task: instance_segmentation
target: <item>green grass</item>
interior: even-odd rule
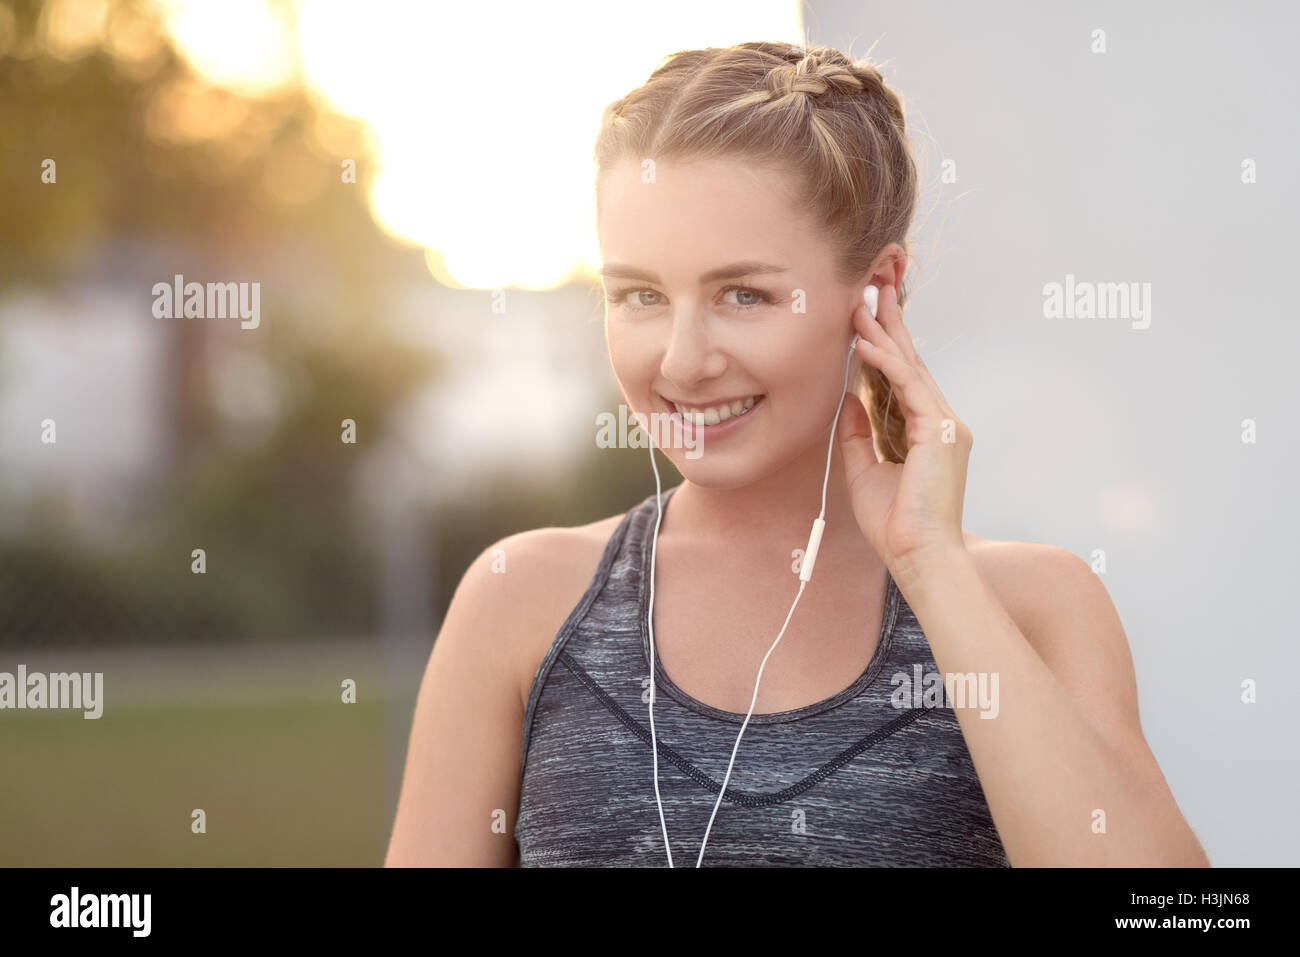
[[[79,711],[16,712],[0,713],[0,866],[374,866],[382,863],[391,823],[384,793],[387,702],[381,700],[354,704],[332,702],[107,710],[99,720],[85,720]],[[191,811],[199,807],[207,813],[205,835],[191,832]]]

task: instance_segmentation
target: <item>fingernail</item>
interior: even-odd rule
[[[879,289],[874,285],[868,285],[864,291],[864,300],[873,319],[877,317],[877,313],[879,294]]]

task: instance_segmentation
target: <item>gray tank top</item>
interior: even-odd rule
[[[927,640],[891,575],[878,647],[866,670],[851,686],[820,702],[786,712],[753,715],[745,731],[726,792],[709,836],[703,866],[1009,866],[953,709],[945,705],[897,708],[892,701],[900,674],[915,683],[919,674],[937,671]],[[519,808],[514,831],[522,866],[668,866],[655,796],[648,712],[649,639],[647,625],[650,547],[657,512],[653,494],[627,514],[611,537],[590,586],[558,632],[533,680],[524,716]],[[659,757],[659,787],[675,867],[693,867],[744,715],[709,707],[676,687],[655,657],[655,726]],[[664,515],[679,484],[664,494]]]

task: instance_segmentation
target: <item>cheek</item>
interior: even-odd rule
[[[626,397],[635,400],[641,400],[648,395],[651,383],[656,373],[654,361],[654,351],[650,344],[638,342],[636,336],[625,329],[619,329],[617,325],[607,324],[607,342],[611,364],[614,375]]]
[[[792,350],[788,359],[773,374],[769,384],[774,397],[773,410],[785,424],[789,424],[795,432],[822,427],[821,412],[827,404],[837,404],[843,377],[843,364],[847,354],[847,346],[844,355],[838,358],[827,350],[819,350],[817,356]]]

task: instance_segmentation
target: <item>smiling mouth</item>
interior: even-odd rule
[[[676,402],[663,396],[659,396],[664,403],[682,417],[683,421],[698,426],[718,425],[729,420],[747,415],[765,399],[765,394],[757,394],[734,400],[728,403],[717,403],[710,405],[688,405]]]

